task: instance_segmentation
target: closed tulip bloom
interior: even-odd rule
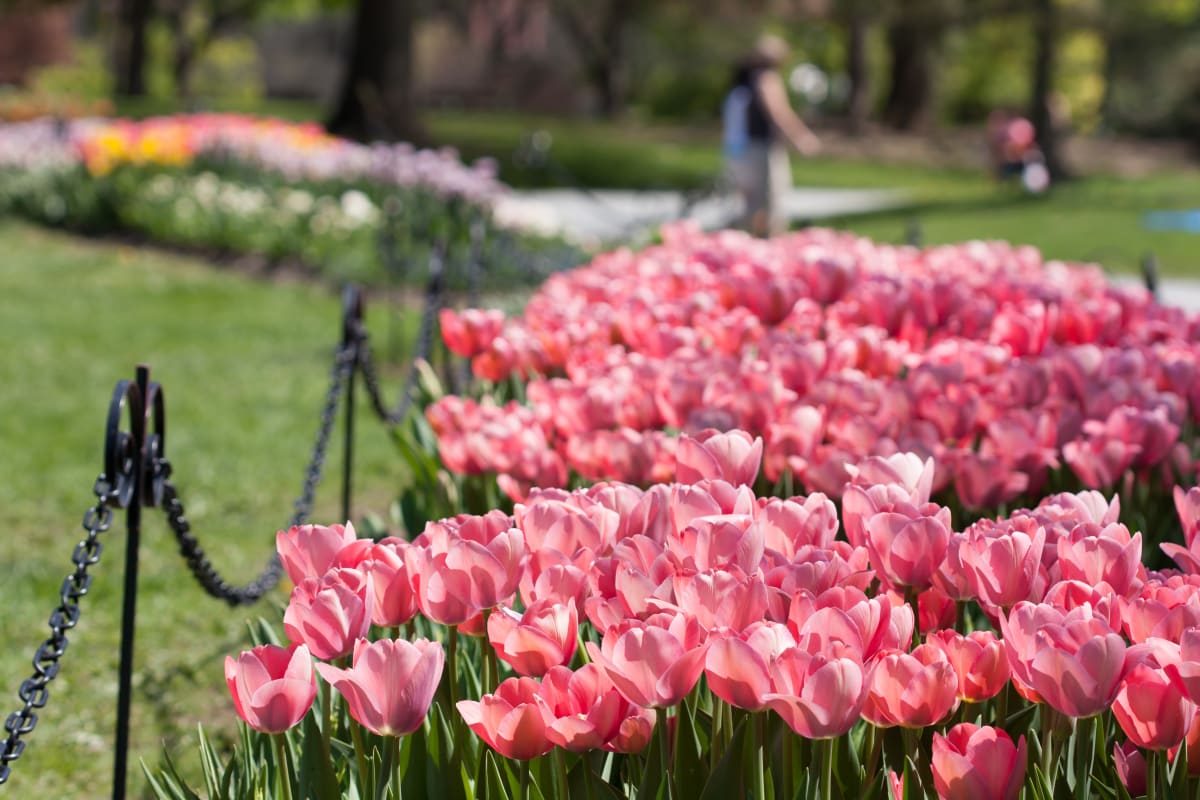
[[[942,652],[933,645],[923,644],[914,649],[911,654],[898,651],[880,652],[870,666],[867,676],[868,694],[861,716],[879,727],[901,726],[911,728],[927,727],[941,722],[957,705],[957,677],[953,667]]]
[[[899,513],[895,512],[878,513],[864,520],[871,560],[880,576],[893,585],[923,590],[930,586],[934,572],[945,557],[950,537],[949,511],[929,504],[919,509],[911,506]]]
[[[1090,524],[1077,525],[1067,536],[1057,540],[1058,562],[1063,580],[1077,580],[1093,585],[1105,582],[1119,595],[1129,596],[1139,590],[1142,582],[1138,572],[1144,572],[1141,562],[1141,533],[1130,535],[1126,526],[1117,523],[1102,527]]]
[[[709,687],[715,695],[736,707],[754,711],[762,709],[766,705],[765,696],[773,691],[770,674],[770,665],[782,652],[795,646],[795,641],[786,626],[775,623],[760,622],[740,634],[731,632],[711,639],[706,656],[705,673]]]
[[[838,737],[848,732],[858,720],[867,697],[867,689],[863,665],[851,651],[844,651],[840,657],[808,653],[797,647],[785,651],[770,664],[771,691],[763,696],[764,705],[778,713],[795,733],[809,739],[826,739]]]
[[[1114,745],[1113,755],[1114,763],[1118,777],[1132,798],[1145,795],[1147,791],[1147,765],[1144,755],[1134,742],[1128,740]]]
[[[357,539],[353,525],[349,522],[345,525],[324,526],[320,525],[293,526],[288,531],[279,531],[276,535],[276,548],[282,565],[293,584],[298,585],[308,578],[319,578],[332,567],[342,549],[354,543]]]
[[[676,461],[676,480],[681,483],[692,484],[705,479],[720,479],[735,485],[753,485],[762,462],[763,442],[760,437],[751,438],[750,434],[740,430],[721,432],[711,428],[697,434],[694,438],[685,434],[680,436],[675,455]]]
[[[478,701],[459,700],[457,707],[467,726],[496,751],[506,758],[517,760],[528,760],[545,754],[553,748],[553,742],[548,738],[549,728],[554,723],[554,716],[539,693],[539,683],[532,678],[520,677],[503,680],[493,694],[486,694]]]
[[[383,736],[404,736],[420,728],[428,712],[443,672],[444,654],[441,644],[423,639],[413,641],[384,639],[372,642],[360,638],[355,646],[351,669],[341,669],[325,664],[316,664],[321,676],[344,697],[351,716],[371,732]]]
[[[308,711],[318,690],[310,652],[303,644],[295,644],[288,648],[271,645],[263,645],[241,653],[237,660],[227,656],[224,664],[226,681],[239,717],[255,730],[269,734],[280,733],[296,725]]]
[[[959,548],[958,553],[968,584],[982,602],[995,608],[1007,609],[1020,601],[1030,599],[1039,570],[1046,538],[1045,529],[1029,517],[997,530],[985,530],[981,528],[969,531]]]
[[[1150,750],[1166,750],[1179,744],[1185,737],[1195,717],[1196,707],[1172,682],[1164,671],[1149,664],[1139,664],[1133,668],[1125,679],[1112,706],[1114,716],[1127,737],[1138,746]]]
[[[993,727],[962,723],[950,729],[945,736],[933,733],[932,770],[936,790],[940,800],[1016,800],[1020,793],[1025,777],[1027,762],[1026,742],[1023,736],[1015,746],[1006,731]]]
[[[949,629],[931,634],[925,641],[941,650],[953,667],[958,678],[958,697],[963,701],[977,703],[996,697],[1009,680],[1010,670],[1004,645],[991,631],[975,631],[965,636]]]
[[[294,589],[284,616],[284,629],[290,640],[305,643],[315,657],[327,661],[349,654],[357,640],[366,636],[370,629],[374,599],[374,593],[370,579],[358,570],[336,568],[329,571],[322,579],[308,578]]]
[[[1200,627],[1185,630],[1180,640],[1178,662],[1168,663],[1161,665],[1174,683],[1193,703],[1200,702]]]
[[[573,603],[561,604],[543,600],[530,606],[522,614],[502,606],[494,610],[488,618],[487,633],[489,641],[499,657],[521,675],[542,676],[552,667],[568,663],[574,655],[577,645],[578,613]]]
[[[414,547],[410,552],[415,561],[412,579],[422,613],[436,622],[446,625],[458,625],[511,597],[519,584],[526,552],[523,534],[515,528],[499,531],[486,530],[483,524],[473,526],[476,537],[470,539],[453,529],[441,540],[433,539],[427,547]]]
[[[591,660],[603,667],[610,680],[627,699],[636,704],[649,708],[667,707],[676,704],[692,690],[703,671],[707,649],[705,634],[694,617],[682,613],[670,614],[655,614],[645,621],[627,620],[606,631],[600,647],[589,641],[587,647]]]
[[[373,546],[360,569],[370,577],[374,595],[372,623],[381,626],[399,626],[409,621],[416,615],[418,608],[411,577],[412,561],[408,556],[411,546],[404,541],[389,540]]]

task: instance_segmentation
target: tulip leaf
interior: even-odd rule
[[[220,775],[222,768],[219,760],[212,748],[206,736],[202,724],[198,728],[198,733],[202,767],[206,791],[211,799],[225,796],[220,787],[222,782]]]
[[[610,782],[604,780],[591,763],[592,753],[583,753],[575,765],[568,773],[568,799],[591,797],[597,800],[624,800],[624,798]]]
[[[925,793],[920,786],[919,775],[919,771],[910,756],[905,756],[902,778],[903,784],[903,800],[924,800]]]
[[[1188,746],[1185,738],[1179,746],[1174,762],[1170,764],[1169,783],[1171,788],[1170,795],[1174,797],[1187,797],[1187,782]],[[1162,758],[1166,759],[1165,753]]]
[[[324,753],[322,745],[322,735],[316,723],[316,715],[311,713],[304,716],[303,723],[302,746],[297,770],[293,773],[300,788],[300,796],[311,797],[338,797],[341,792],[331,759]]]
[[[510,796],[506,782],[501,776],[494,753],[489,748],[484,750],[481,760],[480,776],[477,781],[477,797],[481,800],[509,800]]]
[[[700,800],[726,800],[744,795],[744,788],[747,784],[743,771],[743,765],[746,760],[745,750],[748,742],[753,747],[753,739],[747,732],[749,718],[745,717],[735,728],[731,740],[722,757],[710,775],[700,796]]]
[[[685,701],[679,705],[679,717],[676,728],[676,750],[674,764],[674,777],[679,786],[694,787],[702,786],[707,779],[706,760],[704,756],[704,747],[699,737],[694,712],[689,708],[689,703]]]

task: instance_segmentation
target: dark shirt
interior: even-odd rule
[[[734,88],[743,87],[749,89],[751,98],[746,110],[747,118],[747,132],[751,141],[762,143],[770,143],[776,138],[777,134],[757,89],[758,79],[764,70],[760,67],[752,67],[742,66],[735,71],[734,80]]]

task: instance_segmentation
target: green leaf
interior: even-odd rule
[[[697,730],[696,717],[686,701],[679,705],[680,718],[677,723],[676,734],[677,738],[674,768],[674,777],[680,787],[696,787],[704,785],[708,778],[707,761]]]
[[[700,800],[726,800],[744,795],[747,782],[743,773],[743,767],[747,742],[752,743],[753,737],[748,735],[747,730],[750,726],[749,717],[745,717],[735,728],[730,742],[716,767],[710,775],[700,796]]]
[[[202,768],[204,776],[206,790],[210,798],[223,798],[227,795],[221,789],[222,782],[220,774],[224,771],[218,757],[213,750],[206,736],[202,725],[198,725],[198,734]]]
[[[501,776],[493,751],[489,748],[484,751],[481,761],[480,775],[477,781],[477,800],[511,800],[505,781]]]
[[[341,792],[333,765],[324,751],[322,735],[316,721],[316,715],[311,713],[303,719],[301,733],[302,743],[300,757],[295,774],[301,796],[312,797],[338,797]]]

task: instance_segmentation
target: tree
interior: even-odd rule
[[[129,96],[142,96],[146,94],[145,67],[147,54],[146,45],[146,29],[152,13],[152,0],[120,0],[114,46],[114,56],[115,88],[118,95]]]
[[[562,28],[579,52],[585,80],[596,91],[600,114],[612,117],[623,111],[626,91],[624,72],[628,29],[638,16],[655,4],[644,0],[550,0],[553,11]]]
[[[1034,125],[1038,144],[1052,178],[1060,179],[1068,175],[1059,150],[1055,116],[1051,106],[1059,33],[1059,18],[1055,0],[1033,0],[1033,17],[1034,53],[1031,74],[1031,95],[1030,120]]]
[[[184,98],[191,97],[191,79],[193,67],[206,48],[214,41],[234,28],[249,21],[257,10],[256,0],[159,0],[162,4],[160,12],[171,31],[173,39],[172,72],[177,93]]]
[[[353,41],[350,51],[345,76],[336,107],[326,126],[331,132],[359,140],[379,139],[419,141],[422,137],[413,96],[413,38],[416,12],[412,0],[357,0],[354,18]]]

